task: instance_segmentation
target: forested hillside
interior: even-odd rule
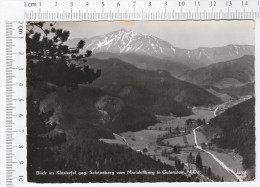
[[[222,91],[230,95],[241,96],[249,95],[254,96],[255,94],[255,83],[249,83],[242,86],[238,87],[231,87],[225,88],[220,91]]]
[[[114,95],[118,95],[128,101],[132,103],[145,106],[149,109],[158,114],[166,115],[170,113],[170,112],[177,115],[185,115],[190,114],[184,106],[199,106],[213,104],[217,104],[221,102],[220,99],[199,87],[184,81],[181,81],[175,78],[169,73],[163,70],[153,71],[139,69],[132,65],[124,62],[118,59],[111,59],[101,60],[92,58],[82,65],[87,65],[91,68],[100,68],[102,72],[102,76],[90,86],[99,88]],[[76,65],[82,62],[74,62]],[[165,109],[167,108],[171,109],[171,111]]]
[[[234,60],[220,62],[215,64],[194,70],[189,70],[180,76],[178,77],[182,80],[184,80],[193,83],[197,85],[209,85],[214,86],[221,89],[226,88],[231,86],[235,87],[242,86],[245,84],[254,82],[254,56],[252,55],[246,55],[242,57]]]
[[[206,133],[213,138],[211,143],[215,143],[218,146],[222,148],[235,149],[243,158],[243,165],[245,169],[250,169],[254,170],[255,164],[255,98],[246,101],[226,110],[225,112],[214,118],[210,121],[210,125],[206,129]],[[252,176],[254,173],[252,171]]]
[[[151,158],[126,147],[106,144],[99,141],[100,138],[107,138],[114,139],[113,132],[120,132],[128,130],[135,130],[145,128],[146,125],[150,125],[156,119],[152,116],[147,116],[146,113],[136,110],[122,108],[122,114],[119,114],[115,121],[109,120],[102,124],[102,116],[95,107],[93,103],[99,99],[103,92],[97,89],[82,88],[67,92],[58,88],[50,97],[54,97],[55,103],[43,101],[49,104],[41,107],[47,112],[39,112],[40,105],[33,104],[29,98],[28,102],[29,106],[33,107],[35,110],[28,110],[28,121],[33,129],[37,121],[40,125],[39,128],[44,129],[41,125],[45,125],[45,121],[49,121],[49,117],[54,117],[56,121],[54,126],[39,135],[36,133],[33,139],[27,139],[30,141],[34,140],[33,145],[29,144],[28,151],[28,180],[31,182],[108,182],[151,182],[168,181],[173,182],[180,181],[198,181],[197,175],[156,175],[106,175],[66,176],[61,175],[50,176],[35,175],[35,171],[90,171],[120,171],[125,172],[130,170],[135,171],[158,171],[167,170],[176,171],[175,167],[164,164],[157,160]],[[80,98],[79,95],[85,95],[85,99]],[[48,110],[54,107],[56,110]],[[147,123],[144,122],[147,118]]]
[[[133,65],[137,67],[137,68],[149,70],[165,70],[169,72],[173,76],[177,77],[186,71],[190,69],[190,67],[189,66],[184,64],[183,62],[175,60],[165,59],[158,58],[146,55],[139,54],[133,53],[115,53],[101,52],[103,53],[99,53],[93,54],[93,58],[102,59],[107,59],[116,58]]]

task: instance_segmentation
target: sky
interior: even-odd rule
[[[254,22],[249,20],[215,20],[217,21],[212,20],[208,21],[85,21],[63,22],[57,22],[55,26],[57,28],[62,28],[70,31],[70,38],[89,38],[94,36],[103,35],[116,30],[123,29],[121,28],[135,31],[139,33],[152,35],[169,42],[175,47],[189,49],[194,49],[200,47],[216,47],[223,46],[231,44],[241,44],[254,45]]]

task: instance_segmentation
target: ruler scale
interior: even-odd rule
[[[5,26],[6,30],[6,38],[5,42],[6,44],[5,75],[5,93],[6,93],[5,97],[6,105],[5,109],[6,113],[5,128],[5,151],[6,181],[5,179],[6,186],[18,186],[16,182],[23,182],[25,178],[24,173],[26,169],[26,123],[25,119],[26,111],[26,95],[25,60],[25,31],[24,22],[12,21],[7,21]]]
[[[11,95],[12,89],[12,85],[11,87],[12,81],[12,72],[10,72],[9,75],[7,73],[6,80],[6,112],[7,110],[6,119],[6,168],[6,181],[7,185],[12,185],[13,183],[13,171],[12,173],[13,165],[12,163],[13,157],[9,157],[7,156],[13,155],[12,141],[14,141],[11,139],[7,137],[9,136],[13,137],[12,136],[12,132],[9,131],[12,129],[13,122],[12,124],[12,118],[13,112],[12,108],[8,107],[8,106],[12,104],[12,93]],[[12,67],[12,59],[11,61],[12,53],[12,40],[10,40],[10,36],[11,38],[13,34],[13,23],[11,22],[7,22],[6,25],[6,71]]]
[[[7,10],[5,20],[4,18],[5,35],[3,39],[5,42],[4,51],[5,49],[4,60],[0,65],[6,75],[2,75],[5,83],[4,92],[5,106],[3,107],[5,111],[5,125],[3,129],[5,138],[3,142],[5,151],[4,159],[5,163],[5,174],[4,179],[1,179],[1,184],[8,186],[26,186],[26,113],[26,46],[25,41],[26,25],[26,21],[36,21],[40,20],[47,21],[53,21],[57,20],[66,21],[89,20],[91,21],[100,20],[174,20],[197,19],[253,19],[258,20],[260,17],[260,0],[233,0],[229,1],[223,0],[216,0],[214,1],[206,0],[132,0],[128,1],[124,0],[81,0],[77,1],[69,0],[62,1],[56,0],[37,1],[13,1],[5,2],[3,9]]]
[[[243,0],[223,1],[214,0],[216,1],[200,0],[201,1],[188,0],[177,1],[157,0],[123,1],[117,0],[103,0],[99,1],[93,0],[87,1],[42,1],[24,2],[24,17],[28,20],[54,20],[58,19],[63,20],[118,20],[174,20],[197,19],[259,19],[260,15],[260,0],[255,0],[247,1]]]

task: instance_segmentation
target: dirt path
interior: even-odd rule
[[[221,105],[220,105],[215,109],[214,113],[214,117],[218,116],[216,114],[216,113],[218,109]]]
[[[237,175],[232,169],[225,165],[225,163],[218,159],[215,155],[208,151],[201,148],[203,147],[199,146],[197,142],[196,131],[200,126],[199,126],[194,129],[193,130],[194,137],[196,148],[203,151],[208,154],[217,162],[218,162],[221,167],[227,171],[231,173],[241,182],[243,181],[240,176]],[[215,112],[217,109],[214,112],[214,116],[215,114]]]

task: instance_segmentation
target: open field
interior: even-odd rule
[[[99,140],[105,143],[112,144],[126,145],[126,141],[125,143],[124,140],[119,136],[114,134],[115,139],[108,139],[100,138]]]
[[[104,139],[103,138],[99,139],[99,140],[105,143],[112,144],[125,145],[125,144],[122,140],[118,139]]]
[[[179,146],[185,146],[185,144],[182,136],[178,136],[178,137],[171,138],[163,140],[164,143],[168,144],[169,142],[169,145],[176,146],[174,145]]]
[[[196,119],[200,118],[202,118],[200,119],[205,118],[206,122],[209,122],[210,119],[214,117],[214,113],[213,112],[217,106],[212,106],[210,110],[205,108],[200,107],[199,109],[199,107],[195,108],[193,108],[193,112],[194,114],[188,117],[190,118],[194,118]]]
[[[149,126],[148,128],[150,128],[154,129],[171,127],[172,128],[181,127],[185,127],[185,121],[190,118],[197,119],[199,118],[202,119],[204,118],[208,123],[210,119],[214,117],[213,111],[205,108],[195,108],[195,107],[191,110],[193,111],[193,115],[182,117],[168,116],[164,116],[158,115],[156,116],[160,123],[158,123],[153,126]],[[217,108],[214,105],[213,109]]]
[[[172,161],[161,155],[161,152],[164,150],[171,150],[171,148],[164,146],[160,146],[156,144],[157,137],[166,133],[167,133],[167,131],[147,130],[140,130],[142,131],[134,132],[129,132],[121,133],[121,137],[122,135],[124,137],[131,148],[137,151],[143,151],[146,147],[147,151],[147,152],[144,153],[146,154],[153,158],[154,158],[157,160],[159,159],[160,161],[169,165],[175,166],[175,161]]]
[[[201,156],[203,165],[208,166],[210,166],[212,171],[214,174],[224,178],[224,181],[236,181],[236,180],[235,176],[231,173],[230,173],[221,167],[210,155],[204,152],[201,152],[200,154]],[[225,161],[224,161],[225,163],[227,162]]]
[[[200,108],[193,108],[193,115],[184,117],[164,116],[156,116],[162,122],[148,128],[153,130],[143,130],[135,132],[125,132],[115,136],[115,139],[111,140],[107,139],[103,139],[101,140],[107,143],[113,143],[130,146],[133,150],[142,152],[156,159],[160,159],[161,162],[174,166],[175,166],[175,162],[162,155],[161,154],[163,150],[170,151],[173,149],[166,146],[160,146],[156,144],[157,137],[169,132],[164,128],[169,127],[173,128],[177,127],[185,127],[185,120],[191,118],[196,119],[201,118],[205,118],[207,123],[214,115],[214,111],[216,107],[215,106],[210,109]],[[186,168],[188,168],[187,161],[187,157],[191,152],[194,157],[200,152],[202,160],[204,166],[209,166],[214,174],[220,177],[223,177],[225,181],[237,181],[233,174],[228,172],[215,161],[210,155],[195,148],[195,144],[193,132],[187,135],[170,138],[163,140],[164,143],[174,146],[174,145],[183,146],[181,147],[187,146],[189,147],[182,148],[179,154],[173,153],[170,155],[173,157],[177,157],[184,163]],[[239,171],[243,171],[242,162],[241,156],[225,152],[221,153],[222,152],[213,151],[209,150],[229,167],[235,170]],[[207,139],[203,133],[199,131],[200,127],[196,132],[197,140],[198,144],[202,144],[203,142],[208,143]],[[192,169],[196,169],[196,165],[192,164]]]
[[[192,133],[191,133],[187,135],[186,135],[188,143],[190,146],[195,146],[195,144],[194,137]]]
[[[140,130],[142,131],[133,132],[129,132],[121,133],[121,135],[125,138],[129,145],[135,149],[136,150],[143,150],[145,147],[148,151],[148,153],[154,154],[154,150],[155,150],[157,146],[156,141],[157,137],[166,133],[166,131],[148,130]]]
[[[197,138],[197,142],[200,146],[202,143],[208,143],[208,140],[207,140],[205,135],[199,131],[197,129],[196,134]]]
[[[235,153],[230,151],[228,153],[227,151],[223,152],[223,153],[211,150],[208,150],[212,153],[218,157],[219,159],[224,161],[226,165],[235,171],[243,171],[242,161],[242,157],[239,155]]]

